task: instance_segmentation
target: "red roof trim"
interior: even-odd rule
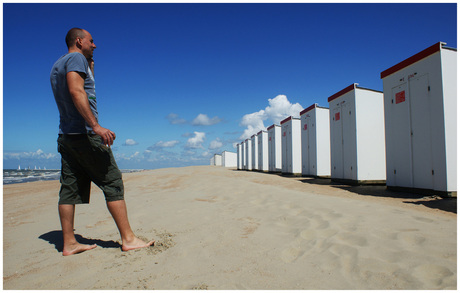
[[[267,128],[267,131],[275,127],[275,124],[272,125]]]
[[[352,90],[354,90],[357,84],[355,83],[354,83],[342,90],[333,95],[328,98],[328,102],[330,102],[335,99],[347,93]]]
[[[382,72],[381,73],[381,79],[382,79],[408,66],[441,50],[442,46],[445,43],[439,42],[430,47],[397,64],[386,70]]]
[[[314,104],[305,109],[300,112],[300,115],[302,115],[313,109],[317,107],[317,103]]]
[[[281,122],[280,124],[283,124],[291,120],[292,118],[292,116],[290,116],[288,117],[282,121]]]
[[[261,134],[263,131],[262,130],[258,132],[257,135]]]

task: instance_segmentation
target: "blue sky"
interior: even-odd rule
[[[327,97],[355,82],[366,88],[383,90],[380,72],[441,40],[451,47],[457,47],[457,3],[439,4],[329,4],[325,3],[265,4],[173,4],[142,3],[134,4],[43,4],[3,3],[3,165],[5,169],[28,165],[60,169],[60,156],[57,152],[58,113],[50,87],[49,72],[54,62],[67,51],[64,40],[67,31],[73,27],[82,27],[91,33],[97,46],[94,54],[96,86],[100,124],[118,134],[113,149],[120,168],[137,168],[148,169],[208,164],[212,154],[235,150],[234,145],[255,132],[315,103],[328,107]]]

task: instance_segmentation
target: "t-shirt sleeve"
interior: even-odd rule
[[[81,54],[72,54],[72,56],[67,60],[66,65],[66,73],[71,72],[73,71],[82,73],[86,75],[88,74],[87,71],[88,65],[87,61],[83,55]]]

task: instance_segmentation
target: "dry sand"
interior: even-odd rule
[[[283,177],[278,175],[227,169],[221,167],[201,166],[195,167],[164,169],[124,174],[126,197],[131,224],[138,235],[147,239],[156,239],[158,245],[147,249],[125,252],[121,251],[116,227],[106,208],[102,193],[93,186],[91,205],[77,206],[76,221],[76,234],[81,242],[99,244],[96,249],[66,258],[61,255],[62,240],[57,210],[58,181],[38,182],[4,186],[4,235],[3,257],[4,289],[457,289],[457,234],[456,199],[441,199],[386,191],[384,186],[358,187],[331,184],[328,180]]]

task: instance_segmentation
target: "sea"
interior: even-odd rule
[[[59,180],[60,176],[61,170],[48,170],[44,169],[40,170],[34,169],[23,169],[19,170],[13,169],[3,169],[3,185],[38,181],[55,180]],[[121,172],[124,173],[129,173],[143,171],[138,169],[122,169]]]

